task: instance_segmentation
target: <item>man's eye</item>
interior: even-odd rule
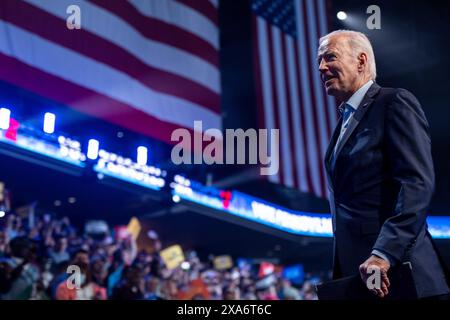
[[[323,59],[327,62],[331,61],[335,61],[336,60],[336,56],[334,55],[326,55],[322,57],[324,58]],[[322,58],[319,58],[321,59],[318,59],[318,62],[319,66],[322,60]]]

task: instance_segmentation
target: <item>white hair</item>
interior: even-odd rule
[[[377,75],[376,72],[376,67],[375,58],[372,46],[368,37],[364,34],[360,32],[349,30],[336,30],[320,38],[319,43],[319,53],[324,42],[330,38],[334,36],[341,35],[345,36],[348,40],[349,45],[355,57],[364,52],[367,56],[369,72],[372,80],[375,80]]]

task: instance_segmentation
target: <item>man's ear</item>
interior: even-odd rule
[[[363,52],[358,55],[358,71],[362,72],[366,67],[368,63],[368,58],[366,53]]]

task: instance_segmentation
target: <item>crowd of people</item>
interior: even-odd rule
[[[160,255],[162,244],[157,233],[153,231],[148,232],[149,245],[144,248],[138,248],[135,238],[132,234],[120,235],[113,228],[101,235],[89,233],[86,229],[77,230],[67,217],[58,218],[48,214],[37,215],[31,219],[13,213],[9,213],[0,220],[0,299],[67,300],[103,300],[107,299],[134,300],[169,300],[173,299],[188,300],[201,299],[232,300],[236,299],[265,300],[289,299],[294,300],[312,300],[317,298],[314,289],[314,280],[308,275],[302,283],[295,285],[280,272],[276,270],[264,275],[258,274],[250,263],[237,265],[224,269],[215,268],[212,258],[201,261],[195,251],[187,251],[184,255],[185,262],[174,268],[169,268]]]

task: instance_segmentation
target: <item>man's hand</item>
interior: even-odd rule
[[[362,279],[368,288],[368,289],[381,298],[385,297],[389,292],[388,288],[390,287],[390,282],[388,278],[387,273],[390,267],[389,262],[381,258],[374,255],[371,255],[364,263],[359,266],[359,271]],[[374,270],[380,270],[379,274],[381,278],[380,281],[375,281],[375,284],[379,283],[381,286],[376,286],[372,288],[369,286],[368,279],[374,272]]]

